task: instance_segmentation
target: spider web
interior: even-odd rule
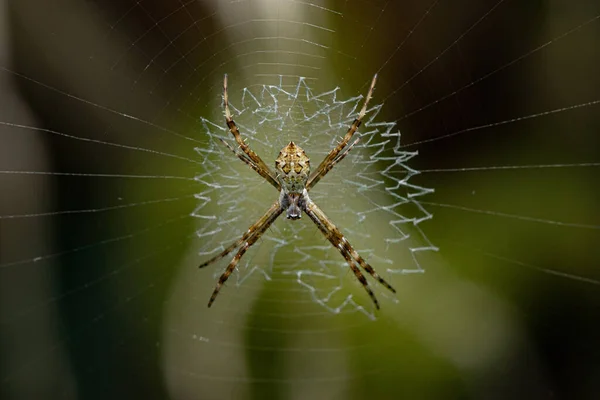
[[[600,216],[598,212],[599,116],[600,10],[596,1],[580,0],[573,8],[560,1],[472,0],[444,1],[320,0],[112,0],[0,1],[0,398],[5,399],[44,398],[170,398],[174,399],[271,398],[597,398],[599,275]],[[305,149],[314,168],[343,135],[357,113],[374,72],[379,80],[355,149],[311,190],[311,196],[366,260],[398,290],[395,296],[368,279],[383,306],[378,312],[341,257],[307,217],[295,222],[280,218],[246,254],[210,309],[205,305],[230,257],[200,271],[196,266],[239,237],[278,198],[275,190],[224,147],[219,137],[234,143],[225,129],[221,96],[223,75],[227,72],[234,117],[249,145],[271,166],[281,147],[293,140]]]
[[[394,123],[376,121],[381,105],[372,108],[356,136],[360,141],[345,160],[311,191],[311,198],[325,210],[332,220],[340,225],[351,243],[363,244],[357,250],[383,269],[383,275],[424,272],[416,257],[419,252],[436,249],[425,236],[418,224],[432,217],[416,200],[431,191],[408,182],[418,172],[410,168],[407,163],[418,153],[401,150],[401,136]],[[339,88],[315,95],[301,76],[295,85],[286,85],[281,76],[279,85],[264,85],[254,90],[243,88],[238,107],[233,93],[230,107],[236,115],[236,122],[251,147],[270,160],[274,160],[279,150],[292,140],[303,148],[316,165],[341,138],[353,121],[363,101],[362,96],[339,99]],[[198,235],[202,243],[200,253],[203,257],[210,257],[219,253],[247,231],[249,225],[257,220],[279,194],[266,185],[260,183],[262,178],[251,179],[252,172],[222,145],[221,140],[229,141],[232,148],[238,147],[224,124],[201,119],[210,144],[196,148],[203,163],[202,172],[196,178],[204,190],[196,195],[201,202],[193,214],[200,221]],[[365,306],[344,288],[349,267],[338,252],[325,239],[315,235],[316,227],[308,220],[304,223],[278,222],[257,246],[270,257],[266,260],[242,260],[237,279],[238,286],[254,273],[262,274],[266,280],[273,280],[274,274],[295,276],[300,287],[306,289],[313,300],[332,312],[338,313],[344,309],[358,310],[374,320],[374,305]],[[213,278],[220,276],[223,268],[217,268]],[[348,185],[348,191],[339,189]]]

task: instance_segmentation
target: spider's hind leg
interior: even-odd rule
[[[242,243],[249,236],[247,232],[243,237],[239,239],[221,252],[221,253],[208,260],[200,265],[199,264],[199,268],[203,268],[217,261],[226,256],[230,253]]]
[[[390,290],[391,292],[396,293],[396,290],[377,273],[370,264],[367,263],[358,253],[347,241],[345,238],[341,238],[344,243],[344,247],[359,265],[381,284]]]
[[[228,266],[225,271],[220,277],[208,303],[208,307],[210,307],[216,298],[222,286],[228,279],[231,274],[235,269],[241,258],[247,250],[252,244],[247,241],[240,249],[234,257]]]
[[[312,200],[308,199],[305,204],[304,211],[329,241],[341,254],[345,259],[356,277],[368,293],[378,310],[379,308],[379,303],[375,295],[369,285],[365,277],[356,264],[358,264],[375,279],[384,286],[394,293],[396,293],[395,289],[380,276],[356,251],[345,238],[341,232],[324,213]]]
[[[368,284],[368,282],[365,277],[360,270],[355,264],[351,256],[347,252],[340,250],[340,252],[347,262],[356,277],[370,296],[375,306],[379,310],[380,308],[379,303],[374,293]]]
[[[262,235],[279,216],[283,211],[278,200],[271,207],[256,223],[252,225],[242,237],[227,248],[223,252],[204,263],[200,265],[200,269],[222,258],[241,245],[241,247],[231,261],[223,273],[220,277],[208,303],[208,308],[212,305],[221,288],[235,269],[240,260],[245,253]]]

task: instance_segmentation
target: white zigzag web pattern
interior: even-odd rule
[[[420,197],[434,191],[409,182],[418,172],[407,164],[418,152],[401,150],[401,135],[394,122],[380,122],[383,104],[370,108],[363,124],[356,136],[362,139],[343,161],[334,168],[311,192],[311,197],[324,208],[330,217],[364,257],[386,274],[401,274],[420,273],[424,271],[418,260],[419,252],[438,250],[427,238],[419,224],[433,217],[419,202]],[[285,86],[281,77],[278,85],[263,85],[257,88],[243,88],[237,102],[235,90],[230,89],[231,105],[235,120],[248,144],[271,166],[278,151],[291,140],[305,149],[314,167],[336,143],[352,123],[362,102],[362,95],[341,99],[339,87],[315,95],[304,77],[300,77],[294,86]],[[223,146],[219,139],[228,140],[233,148],[237,147],[224,123],[214,122],[203,118],[201,122],[210,144],[195,148],[203,161],[203,169],[196,178],[203,188],[197,195],[199,203],[193,214],[199,221],[198,235],[202,243],[199,255],[206,257],[216,254],[242,235],[248,227],[257,220],[277,194],[252,171]],[[329,245],[315,246],[314,226],[304,221],[298,223],[279,221],[256,246],[268,246],[271,254],[269,264],[257,263],[242,259],[237,281],[239,285],[255,272],[260,271],[268,279],[278,274],[295,276],[299,285],[309,291],[312,299],[333,312],[339,312],[346,307],[357,308],[373,318],[372,310],[343,288],[345,280],[339,278],[347,273],[348,266],[338,252]],[[291,252],[294,256],[285,255],[284,268],[278,265],[278,252]],[[383,236],[374,238],[368,232],[381,231],[381,221],[386,221]],[[222,262],[212,274],[216,277],[222,273]],[[336,282],[322,290],[322,281]],[[339,301],[332,301],[332,294],[343,294]],[[265,193],[269,193],[271,200],[261,201]],[[315,237],[323,245],[323,238]],[[305,246],[305,237],[311,237]]]

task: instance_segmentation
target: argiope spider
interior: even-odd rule
[[[212,305],[222,286],[227,280],[244,254],[264,233],[273,222],[285,211],[288,219],[295,220],[300,219],[302,212],[306,213],[332,245],[340,252],[359,281],[368,293],[378,310],[379,304],[365,277],[358,267],[357,264],[388,289],[395,293],[395,289],[381,277],[376,272],[354,249],[339,230],[310,198],[307,192],[339,162],[347,155],[359,140],[358,138],[351,143],[352,137],[361,124],[373,92],[377,76],[373,77],[367,96],[358,116],[354,121],[341,141],[325,158],[314,172],[310,175],[310,162],[303,149],[291,142],[281,150],[275,162],[276,172],[272,171],[256,153],[244,142],[236,125],[232,118],[228,103],[227,76],[225,73],[223,87],[223,95],[226,123],[230,131],[242,152],[232,148],[225,140],[221,140],[236,156],[260,175],[280,192],[279,198],[261,218],[249,228],[244,235],[216,256],[200,265],[203,268],[221,259],[239,247],[238,251],[221,276],[208,303],[208,308]]]

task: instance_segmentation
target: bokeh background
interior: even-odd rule
[[[157,0],[129,1],[0,1],[0,391],[2,399],[55,398],[258,399],[535,398],[596,399],[600,394],[600,328],[597,322],[600,309],[600,195],[598,189],[600,150],[600,8],[595,1],[387,1],[215,1]],[[397,122],[407,151],[419,151],[409,166],[421,172],[412,182],[436,191],[420,199],[433,218],[418,225],[439,250],[418,256],[424,274],[393,275],[398,302],[387,301],[375,322],[349,309],[333,315],[314,303],[292,278],[281,274],[293,253],[277,260],[267,277],[259,272],[241,283],[230,282],[209,311],[205,305],[223,263],[199,272],[202,221],[191,216],[200,201],[193,196],[204,189],[193,178],[201,171],[198,148],[208,145],[200,118],[219,121],[222,75],[228,72],[234,97],[243,89],[306,78],[316,93],[339,87],[346,99],[365,92],[373,72],[379,73],[376,97],[383,106],[378,119]],[[252,264],[269,263],[270,241],[263,241],[253,251]],[[359,212],[366,204],[350,200],[353,188],[341,186],[330,189],[349,196],[348,207]],[[260,180],[242,168],[240,185],[252,188]],[[321,246],[326,243],[315,230],[298,239]],[[366,297],[348,275],[342,289]],[[262,142],[263,157],[270,164],[268,142]],[[379,222],[368,227],[376,243]],[[275,232],[288,234],[282,220]]]

